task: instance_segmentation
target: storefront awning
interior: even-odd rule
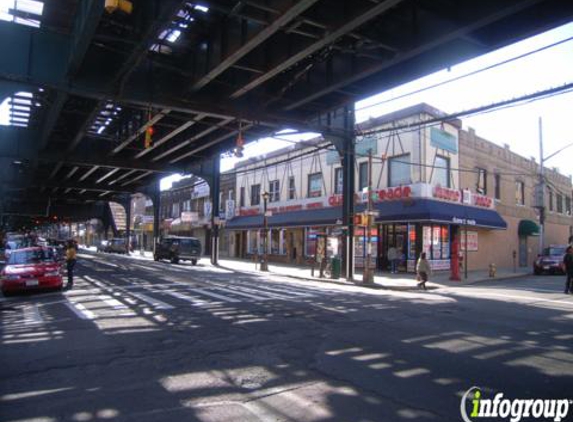
[[[539,236],[540,234],[539,226],[533,221],[529,220],[520,220],[518,228],[518,232],[519,236]]]
[[[301,211],[295,211],[276,214],[268,218],[268,227],[302,227],[328,225],[333,225],[338,220],[342,218],[342,211],[341,207],[330,207],[318,209]],[[263,215],[255,215],[253,216],[242,216],[233,218],[226,223],[225,228],[235,230],[242,229],[259,228],[263,227]]]
[[[507,225],[501,216],[495,210],[426,199],[413,199],[409,201],[388,201],[376,203],[375,207],[379,214],[375,221],[380,222],[421,222],[466,225],[486,228],[499,229],[506,229]],[[299,211],[276,214],[268,218],[268,227],[303,227],[327,225],[334,225],[337,221],[342,219],[342,207],[329,207],[312,210]],[[236,217],[226,223],[226,229],[236,230],[258,228],[263,228],[263,215],[258,215]],[[364,204],[356,205],[356,212],[362,212],[365,208]]]
[[[458,204],[427,199],[413,199],[408,201],[389,201],[377,203],[375,208],[379,211],[379,215],[376,220],[382,222],[429,222],[449,224],[464,225],[495,229],[506,229],[507,225],[498,212],[492,209],[482,208]]]

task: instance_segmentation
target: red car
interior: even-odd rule
[[[6,265],[0,274],[0,284],[3,295],[8,295],[20,291],[36,290],[43,289],[60,289],[63,287],[62,266],[57,260],[52,249],[45,247],[31,247],[11,251],[7,260]]]

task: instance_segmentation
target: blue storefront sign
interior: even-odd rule
[[[433,127],[430,129],[431,133],[430,142],[432,146],[454,153],[458,153],[458,148],[457,137],[445,131]]]

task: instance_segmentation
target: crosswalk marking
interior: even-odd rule
[[[240,302],[241,300],[222,295],[215,293],[202,289],[194,288],[196,289],[191,289],[191,291],[202,294],[208,296],[220,299],[227,302],[233,303]]]
[[[99,295],[98,297],[99,299],[113,308],[117,310],[122,310],[127,309],[127,306],[116,299],[110,296],[106,295]]]
[[[154,308],[159,309],[174,309],[174,306],[168,304],[164,302],[157,299],[151,297],[142,293],[131,292],[130,294],[147,303],[153,306]]]
[[[74,303],[76,302],[68,301],[70,302],[65,302],[65,305],[74,313],[80,318],[86,320],[92,320],[96,318],[95,314],[87,309],[86,307],[79,303]]]
[[[214,287],[214,289],[220,290],[224,292],[231,293],[237,295],[246,297],[257,300],[269,300],[273,298],[258,295],[254,295],[246,292],[228,288],[218,287]]]
[[[191,296],[185,295],[181,293],[173,291],[164,291],[163,293],[174,297],[191,303],[194,305],[201,306],[209,304],[209,303]]]
[[[294,290],[287,290],[279,288],[267,286],[257,285],[257,289],[258,288],[262,290],[268,290],[276,292],[283,294],[288,294],[297,296],[302,297],[310,297],[314,295],[311,293],[304,293]]]
[[[254,293],[263,294],[267,296],[268,297],[276,299],[290,299],[290,297],[283,294],[279,294],[272,292],[259,289],[259,290],[251,288],[241,285],[240,287],[236,286],[228,286],[229,289],[239,289],[243,291]]]
[[[33,304],[23,308],[24,319],[24,323],[27,324],[42,324],[44,321],[39,311],[38,305],[34,304]]]

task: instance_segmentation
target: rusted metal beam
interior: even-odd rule
[[[396,6],[404,0],[388,0],[371,8],[348,21],[335,30],[329,33],[320,40],[310,45],[276,66],[272,69],[231,94],[230,98],[234,99],[238,98],[286,70],[298,62],[322,49],[342,36],[351,32],[365,23],[379,15]]]

